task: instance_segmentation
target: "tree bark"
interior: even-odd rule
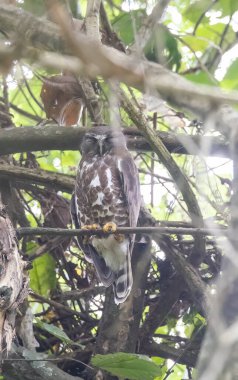
[[[28,284],[28,279],[24,272],[24,264],[19,255],[15,233],[10,220],[0,200],[0,344],[1,360],[5,357],[11,348],[12,341],[15,334],[15,320],[18,308],[23,301],[27,294]]]
[[[9,355],[8,359],[4,361],[3,368],[3,374],[5,380],[58,380],[82,380],[81,377],[72,376],[63,371],[56,366],[53,359],[48,361],[44,355],[40,354],[22,347],[13,346],[13,349]]]

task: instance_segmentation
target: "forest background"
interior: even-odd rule
[[[196,378],[201,380],[236,379],[237,346],[238,278],[237,274],[238,194],[237,106],[238,98],[238,2],[230,0],[123,1],[115,0],[62,1],[50,0],[0,0],[0,70],[1,76],[0,119],[0,345],[2,360],[2,378],[7,380],[18,379],[113,379],[117,378],[171,380]],[[146,244],[136,244],[133,254],[134,285],[131,295],[122,308],[115,305],[111,288],[106,289],[98,283],[94,268],[87,263],[76,245],[69,211],[76,170],[80,157],[79,146],[85,132],[94,124],[105,124],[122,128],[139,171],[143,203],[138,224],[146,235]]]

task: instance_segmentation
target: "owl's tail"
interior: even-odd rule
[[[118,304],[122,303],[126,300],[130,293],[133,283],[132,271],[131,266],[131,258],[130,249],[128,245],[128,250],[125,261],[121,266],[119,270],[116,275],[116,279],[113,284],[114,294],[114,300],[116,304]]]

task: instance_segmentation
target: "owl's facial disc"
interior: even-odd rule
[[[120,149],[125,149],[126,145],[125,141],[124,136],[121,131],[113,130],[113,132],[111,128],[101,127],[103,128],[97,127],[93,127],[91,131],[85,134],[83,141],[81,145],[81,149],[82,153],[92,156],[98,156],[102,157],[106,154],[112,153],[113,149],[122,150]],[[105,128],[107,130],[101,130]]]

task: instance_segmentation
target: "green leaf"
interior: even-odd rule
[[[70,345],[78,346],[79,347],[84,348],[84,346],[82,344],[75,342],[71,339],[68,336],[65,332],[58,327],[54,325],[49,325],[51,324],[43,322],[38,318],[36,318],[36,325],[41,328],[41,329],[46,331],[52,335],[59,339],[64,343]]]
[[[177,71],[179,70],[182,57],[178,48],[177,40],[174,36],[165,25],[157,25],[154,30],[150,38],[145,47],[144,52],[147,59],[155,62],[159,62],[162,58],[163,63],[167,65],[169,68],[173,69],[173,68]]]
[[[207,72],[201,71],[199,71],[199,72],[191,74],[187,74],[186,77],[186,79],[188,79],[191,81],[196,83],[209,85],[213,86],[217,85],[216,84],[215,78],[213,81],[212,73],[210,76]]]
[[[200,38],[196,36],[192,35],[185,35],[187,36],[183,36],[182,39],[192,50],[197,51],[204,51],[209,45],[209,41],[208,39]]]
[[[222,81],[221,82],[221,87],[227,89],[238,89],[238,74],[237,76],[238,68],[238,59],[234,60],[228,69]]]
[[[222,11],[222,16],[220,17],[223,17],[227,15],[231,15],[236,11],[238,10],[238,1],[236,0],[219,0],[219,1],[216,6],[216,8],[220,8]]]
[[[66,344],[71,345],[76,345],[82,348],[85,346],[82,346],[82,345],[71,340],[65,332],[56,326],[51,324],[48,324],[44,322],[37,318],[37,323],[36,321],[37,326],[41,328],[43,330],[48,332],[59,339]]]
[[[72,341],[63,330],[62,330],[56,326],[51,324],[46,324],[48,323],[43,322],[39,319],[37,317],[37,326],[53,335],[65,343],[71,343]]]
[[[97,355],[93,357],[91,361],[93,365],[107,371],[116,376],[133,380],[153,380],[157,376],[161,376],[161,368],[157,365],[150,359],[146,356],[142,355],[132,354],[119,352],[119,353],[104,355]]]
[[[41,295],[46,296],[48,296],[50,291],[55,288],[56,284],[56,283],[55,260],[47,253],[35,259],[33,263],[33,268],[29,271],[30,279],[30,286],[33,290]]]
[[[123,12],[112,21],[113,28],[115,31],[126,45],[128,45],[134,42],[134,36],[135,34],[139,29],[142,24],[142,21],[146,15],[145,11],[142,9],[138,10],[136,10],[129,12]]]
[[[198,0],[194,2],[185,10],[185,11],[183,14],[186,18],[194,23],[196,23],[199,18],[208,8],[209,4],[208,0]],[[208,22],[208,17],[206,17],[205,14],[202,21],[204,22]]]

